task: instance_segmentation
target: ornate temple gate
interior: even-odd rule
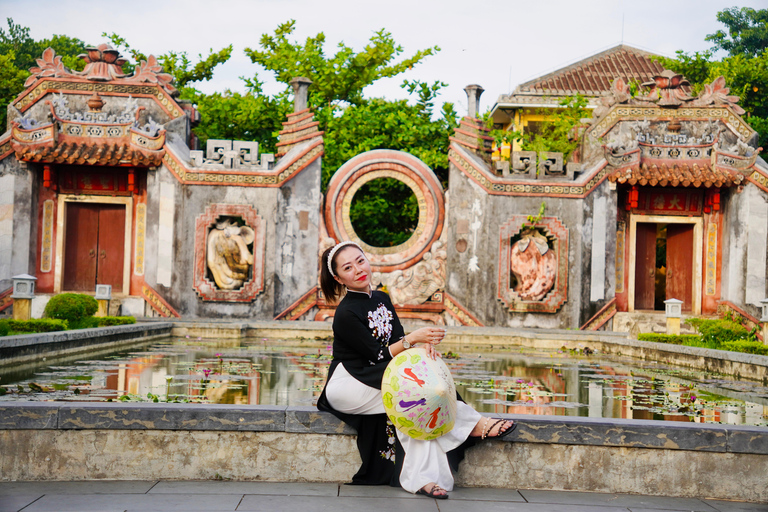
[[[630,310],[664,310],[663,300],[674,298],[683,301],[682,310],[693,313],[701,313],[701,303],[700,298],[702,283],[702,218],[683,217],[632,215],[630,227],[629,262],[630,284]]]
[[[92,292],[97,284],[110,284],[114,293],[129,294],[130,284],[130,270],[131,240],[134,202],[131,196],[113,197],[60,194],[58,200],[58,225],[56,231],[56,264],[54,279],[54,289],[57,293],[69,291]]]
[[[109,284],[116,290],[122,290],[125,248],[125,225],[126,209],[124,205],[92,203],[69,203],[66,208],[63,279],[62,288],[66,291],[85,291],[90,292],[95,289],[95,284]]]

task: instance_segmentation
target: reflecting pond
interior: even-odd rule
[[[505,351],[463,347],[443,354],[446,364],[451,368],[457,388],[465,400],[481,412],[601,417],[704,422],[768,426],[768,389],[759,383],[623,357],[599,354],[588,351],[551,351],[511,346]],[[4,392],[0,400],[116,401],[174,401],[237,404],[299,406],[314,405],[323,386],[331,356],[330,342],[273,339],[217,340],[182,338],[170,338],[93,359],[82,358],[21,371],[10,367],[0,369],[0,384]]]

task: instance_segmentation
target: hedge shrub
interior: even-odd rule
[[[735,341],[729,341],[721,343],[721,349],[731,351],[763,355],[768,355],[768,346],[759,341],[737,340]]]
[[[728,341],[745,340],[754,339],[749,331],[741,325],[735,322],[724,319],[715,319],[693,318],[685,321],[693,326],[701,335],[702,341],[708,343],[721,344]]]
[[[42,319],[18,320],[6,319],[0,321],[0,335],[7,335],[12,332],[21,333],[42,333],[68,330],[68,322],[64,320],[44,318]]]
[[[105,317],[95,317],[98,323],[98,327],[115,326],[119,325],[136,324],[136,319],[132,316],[107,316]]]
[[[73,327],[83,319],[93,316],[98,310],[98,302],[91,296],[83,294],[68,293],[64,293],[55,296],[50,299],[44,310],[44,317],[65,320]]]
[[[694,343],[700,341],[700,336],[691,334],[674,335],[657,333],[640,333],[637,340],[664,343],[680,344],[683,345],[689,343]]]

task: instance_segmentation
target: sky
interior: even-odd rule
[[[459,113],[466,114],[467,100],[463,87],[477,83],[485,89],[479,111],[492,107],[499,95],[509,93],[516,85],[620,44],[625,44],[666,56],[674,56],[676,50],[701,51],[710,48],[704,37],[724,27],[716,19],[717,12],[735,4],[713,0],[473,0],[391,0],[386,2],[363,0],[205,0],[168,1],[0,0],[0,17],[30,28],[30,35],[37,40],[60,34],[81,39],[92,46],[109,41],[101,33],[117,33],[143,53],[160,55],[169,51],[185,51],[192,57],[233,44],[233,54],[228,62],[216,68],[213,80],[195,85],[201,91],[245,90],[240,76],[259,76],[268,95],[283,89],[270,73],[253,64],[243,51],[245,47],[257,48],[262,34],[273,33],[278,25],[292,19],[296,20],[295,40],[300,41],[324,31],[326,38],[325,55],[332,55],[341,41],[359,52],[377,30],[386,29],[403,48],[402,59],[420,50],[438,45],[441,50],[402,75],[378,81],[364,90],[367,97],[408,98],[407,92],[400,87],[403,79],[447,82],[439,100],[454,102]],[[738,7],[765,8],[765,1],[742,0]]]

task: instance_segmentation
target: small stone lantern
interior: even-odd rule
[[[666,322],[667,334],[674,335],[679,335],[680,333],[683,300],[676,299],[672,298],[664,301],[665,305]]]
[[[99,317],[103,317],[108,316],[109,306],[109,302],[111,299],[111,285],[101,284],[97,284],[96,287],[95,298],[98,303],[98,309],[95,316]]]
[[[762,315],[760,321],[762,324],[762,329],[763,343],[768,345],[768,298],[767,298],[760,301],[762,306]]]
[[[13,316],[14,320],[29,320],[31,317],[31,302],[35,295],[35,283],[37,278],[27,274],[12,277],[13,283],[13,292],[11,296],[14,300],[13,309]]]

